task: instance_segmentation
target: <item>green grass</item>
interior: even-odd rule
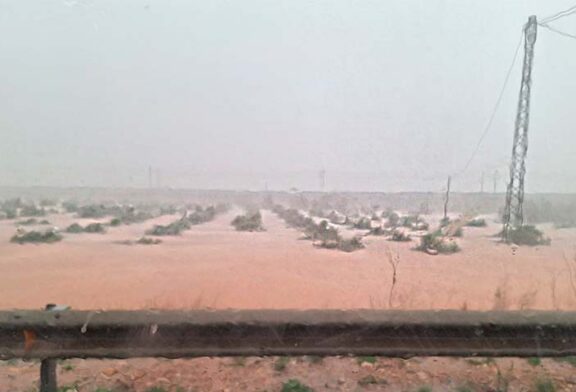
[[[535,391],[538,392],[553,392],[557,391],[553,383],[550,379],[540,379],[536,381],[535,386]]]
[[[62,366],[62,369],[65,371],[72,371],[74,368],[75,367],[71,364],[67,363]]]
[[[432,388],[430,386],[424,385],[426,386],[421,386],[414,392],[433,392]]]
[[[377,362],[377,358],[373,356],[359,356],[361,357],[357,357],[357,361],[360,366],[363,363],[367,363],[374,364]]]
[[[146,392],[167,392],[164,388],[155,386],[146,390]]]
[[[541,359],[538,357],[529,357],[531,358],[527,358],[527,362],[532,366],[540,366],[541,364]]]
[[[295,379],[291,379],[286,382],[283,383],[282,386],[281,392],[312,392],[315,391],[311,388],[300,382],[299,380]]]
[[[281,372],[285,370],[290,360],[290,358],[288,357],[278,357],[274,363],[274,367],[273,365],[275,371]]]

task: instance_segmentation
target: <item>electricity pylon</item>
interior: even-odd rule
[[[532,71],[534,52],[534,47],[537,35],[537,23],[536,16],[530,16],[524,28],[524,56],[522,78],[516,117],[515,124],[514,137],[510,167],[510,179],[507,187],[506,200],[503,219],[504,223],[502,234],[504,240],[508,241],[511,230],[522,226],[523,222],[524,180],[526,170],[525,163],[528,145],[528,136],[531,82]]]

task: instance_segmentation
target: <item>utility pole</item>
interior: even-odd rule
[[[481,175],[480,186],[480,193],[484,193],[484,173],[483,171]]]
[[[320,187],[320,189],[323,193],[325,189],[326,177],[326,173],[325,169],[322,169],[319,173]]]
[[[448,206],[450,193],[451,177],[449,176],[447,180],[447,188],[444,201],[444,220],[447,220],[448,218],[447,214],[448,212]]]
[[[524,27],[524,56],[521,85],[515,123],[514,137],[510,167],[510,178],[507,186],[506,201],[503,218],[504,224],[502,234],[505,241],[509,240],[510,231],[523,225],[524,178],[526,170],[525,166],[528,144],[528,136],[531,81],[534,52],[534,47],[537,35],[537,21],[535,15],[529,17],[528,21]]]
[[[498,170],[495,170],[493,176],[493,193],[495,194],[497,191],[497,185],[499,178],[499,174]]]

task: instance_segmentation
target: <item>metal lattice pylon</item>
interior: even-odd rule
[[[537,35],[537,23],[536,16],[530,16],[528,21],[524,27],[524,56],[521,87],[520,89],[516,120],[515,125],[514,137],[510,167],[510,180],[507,187],[506,202],[503,219],[504,220],[503,237],[505,240],[509,240],[509,234],[511,229],[517,228],[523,225],[524,178],[526,170],[525,161],[527,155],[530,101],[531,80],[534,51],[534,47]]]

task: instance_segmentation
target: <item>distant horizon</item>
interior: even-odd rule
[[[130,191],[179,191],[202,192],[236,192],[259,193],[297,193],[320,194],[423,194],[443,195],[446,191],[377,191],[355,190],[348,190],[324,191],[305,189],[298,189],[294,191],[287,189],[252,190],[248,189],[202,188],[178,187],[154,187],[150,188],[144,187],[127,187],[93,186],[62,186],[40,185],[0,185],[0,190],[32,189],[76,190],[107,190]],[[478,191],[451,191],[450,194],[469,195],[506,196],[506,191],[495,192],[487,191],[482,192]],[[576,192],[526,192],[525,195],[576,195]]]

